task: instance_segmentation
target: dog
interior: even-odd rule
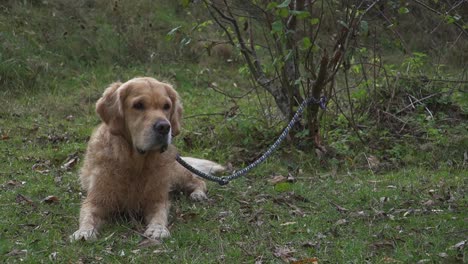
[[[169,192],[176,189],[186,192],[192,200],[198,201],[206,199],[206,184],[176,162],[177,149],[171,144],[172,138],[180,133],[183,108],[178,93],[171,85],[149,77],[138,77],[124,83],[118,82],[111,84],[96,103],[96,111],[102,122],[93,133],[89,141],[83,165],[80,171],[80,180],[82,188],[87,194],[81,206],[79,220],[79,229],[70,236],[71,241],[96,239],[101,225],[115,213],[141,214],[147,226],[143,236],[153,239],[159,239],[171,236],[167,226],[169,205]],[[211,161],[187,157],[191,165],[208,173],[223,172],[224,167]]]

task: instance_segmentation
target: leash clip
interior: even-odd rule
[[[321,97],[318,103],[320,107],[322,110],[326,110],[327,97],[325,96],[321,96]]]

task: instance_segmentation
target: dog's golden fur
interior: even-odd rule
[[[169,231],[166,226],[169,206],[169,191],[178,188],[188,193],[193,200],[201,200],[206,198],[206,186],[204,182],[193,175],[175,161],[176,149],[170,144],[171,138],[179,133],[182,112],[182,108],[178,94],[170,85],[158,81],[152,78],[145,77],[133,79],[125,83],[115,83],[110,86],[96,104],[96,110],[103,122],[94,132],[89,142],[83,166],[80,172],[81,187],[88,193],[80,209],[79,229],[71,236],[71,240],[96,239],[100,225],[114,212],[133,212],[142,214],[147,225],[144,235],[155,239],[169,236]],[[216,164],[201,160],[200,163]],[[218,166],[215,170],[223,169]]]

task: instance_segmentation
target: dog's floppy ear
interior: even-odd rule
[[[177,136],[180,132],[181,126],[181,122],[183,110],[182,104],[180,100],[180,98],[178,94],[172,86],[168,85],[167,84],[166,89],[172,102],[172,107],[170,120],[171,126],[172,136]]]
[[[101,98],[97,101],[96,106],[96,111],[99,115],[104,123],[108,125],[111,133],[117,135],[122,134],[125,128],[123,111],[122,106],[122,96],[118,90],[118,88],[123,84],[119,82],[115,82],[108,87],[104,92]]]

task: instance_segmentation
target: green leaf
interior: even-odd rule
[[[280,17],[285,18],[289,16],[289,10],[286,8],[282,8],[278,9],[278,12],[277,12]]]
[[[310,15],[311,14],[307,11],[302,11],[290,10],[289,12],[290,14],[295,16],[299,19],[304,19],[309,17]]]
[[[399,14],[405,14],[409,13],[409,9],[405,7],[400,7],[398,11]]]
[[[305,50],[309,49],[312,45],[312,43],[309,37],[304,37],[301,41],[301,47],[304,51]]]
[[[315,25],[319,23],[320,21],[320,19],[318,18],[312,18],[311,20],[310,18],[310,23],[311,25]]]
[[[279,20],[272,22],[272,31],[276,33],[278,33],[282,32],[283,28],[283,25],[281,21]]]
[[[186,8],[188,7],[191,1],[189,0],[181,0],[182,4],[183,7]]]
[[[452,24],[456,21],[455,17],[454,17],[450,15],[446,15],[445,18],[447,24]]]
[[[367,21],[362,20],[360,24],[360,30],[363,35],[368,35],[369,30]]]
[[[283,8],[288,7],[291,1],[292,0],[285,0],[284,2],[277,6],[277,8]]]
[[[266,9],[268,10],[272,10],[278,6],[278,3],[276,2],[271,2],[267,5]]]

